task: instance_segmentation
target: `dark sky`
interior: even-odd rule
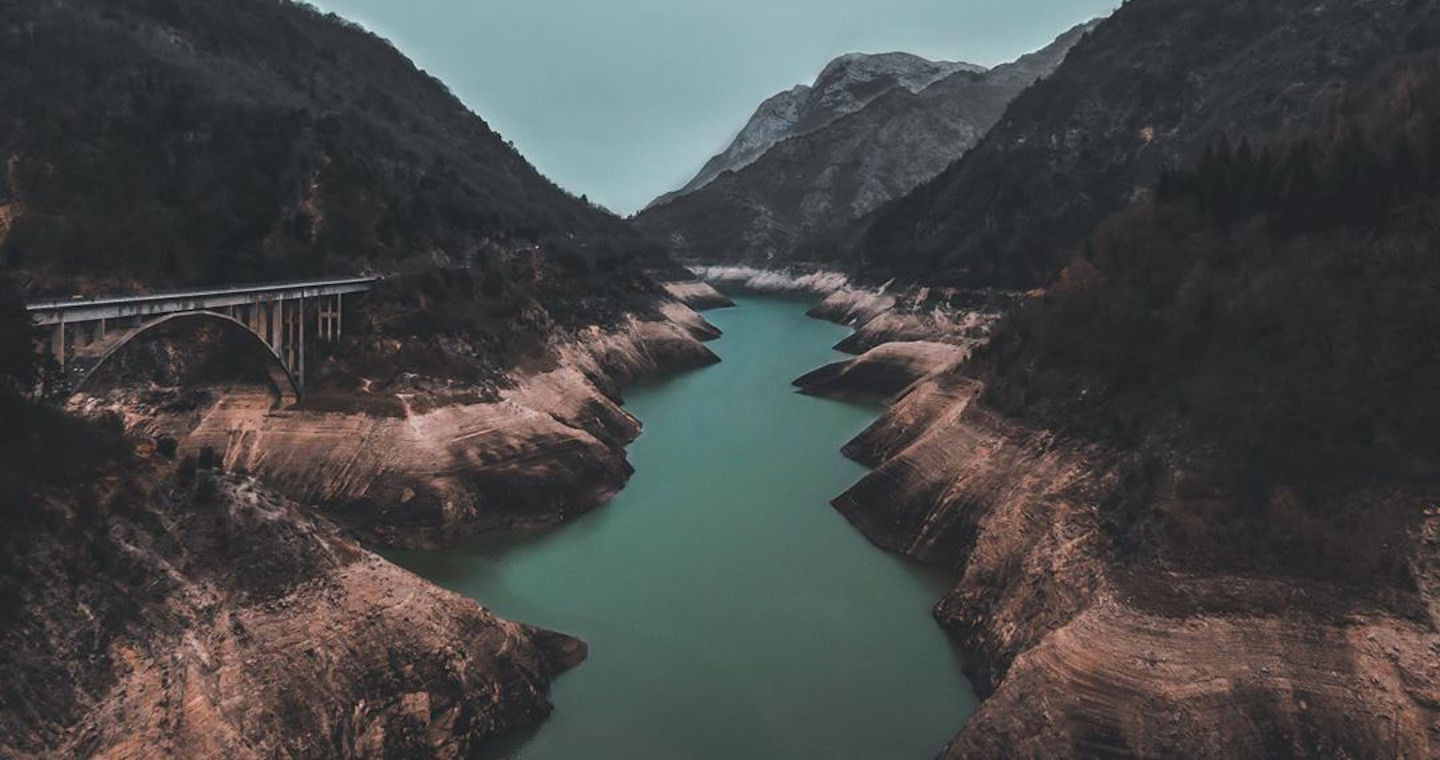
[[[1110,12],[1116,0],[422,0],[318,0],[318,6],[358,22],[392,41],[421,67],[438,77],[550,178],[570,190],[626,215],[689,179],[709,156],[723,148],[763,98],[799,83],[809,83],[827,61],[842,53],[906,51],[932,58],[993,65],[1042,46],[1073,24]]]

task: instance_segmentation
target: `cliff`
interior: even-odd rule
[[[754,162],[779,142],[820,129],[840,118],[863,108],[871,102],[895,90],[917,92],[956,72],[981,73],[984,67],[958,62],[933,61],[905,53],[872,54],[852,53],[835,59],[827,64],[811,85],[800,85],[770,97],[762,103],[726,149],[711,158],[693,178],[680,189],[660,196],[650,206],[659,206],[703,187],[724,173],[737,171]]]

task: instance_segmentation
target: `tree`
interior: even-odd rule
[[[0,279],[0,392],[7,395],[24,393],[33,387],[36,379],[37,360],[35,346],[35,335],[19,292],[8,279]]]

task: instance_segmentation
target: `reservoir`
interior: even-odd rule
[[[737,307],[705,313],[726,335],[710,344],[723,363],[627,391],[626,406],[646,427],[628,453],[637,473],[615,500],[573,522],[542,533],[490,537],[453,549],[388,554],[424,577],[476,599],[502,616],[579,636],[590,645],[589,660],[558,678],[551,694],[556,710],[537,730],[493,749],[492,756],[544,760],[579,758],[854,758],[931,758],[959,728],[976,705],[956,651],[929,611],[946,587],[946,577],[872,547],[828,502],[866,473],[840,455],[839,448],[877,417],[880,409],[797,395],[790,380],[843,356],[830,348],[849,331],[805,316],[805,304],[781,299],[737,298]]]

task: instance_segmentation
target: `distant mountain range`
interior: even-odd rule
[[[650,206],[658,205],[701,188],[726,171],[736,171],[750,164],[780,141],[819,129],[841,117],[859,110],[881,95],[897,88],[917,92],[956,72],[985,72],[985,67],[962,62],[937,62],[907,53],[880,54],[853,53],[836,58],[825,67],[812,85],[800,85],[775,95],[763,102],[727,148],[710,159],[693,179],[680,189],[660,196]]]
[[[778,259],[825,257],[823,251],[799,250],[806,240],[809,248],[828,247],[827,235],[938,174],[981,139],[1016,95],[1054,70],[1093,23],[1072,28],[1046,48],[993,69],[963,63],[935,62],[908,54],[846,55],[827,65],[812,87],[800,86],[767,99],[730,146],[714,158],[683,189],[660,198],[635,218],[641,229],[666,239],[680,256],[696,260],[773,262]]]

